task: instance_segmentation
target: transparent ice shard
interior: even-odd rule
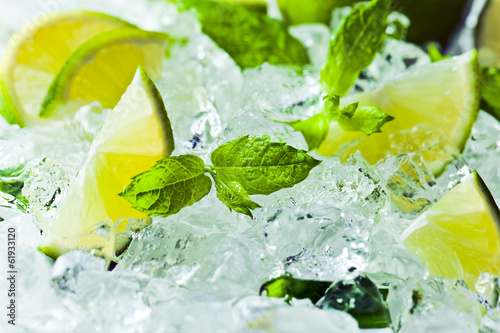
[[[343,332],[360,332],[356,321],[348,315],[339,311],[322,311],[317,309],[302,307],[281,307],[270,310],[262,315],[257,321],[253,322],[251,327],[256,329],[249,332],[259,332],[266,329],[270,330],[274,329],[277,332],[285,332],[296,333],[310,331],[320,332],[325,331],[338,333]]]
[[[37,214],[43,218],[49,218],[54,216],[58,207],[67,194],[71,183],[77,174],[70,168],[51,161],[47,161],[34,167],[30,170],[29,177],[25,180],[22,192],[23,196],[28,200],[28,211]]]
[[[467,289],[463,282],[436,277],[425,280],[411,280],[396,282],[390,286],[387,300],[394,327],[401,332],[476,332],[481,321],[481,306],[474,294]]]
[[[67,293],[76,293],[76,286],[79,274],[85,270],[91,270],[104,271],[105,267],[105,263],[104,260],[95,257],[87,253],[79,251],[72,251],[59,257],[52,268],[52,278],[51,282],[57,292],[62,294]]]
[[[481,325],[480,332],[483,333],[496,333],[500,332],[500,308],[496,308],[487,312],[487,313],[483,319]]]
[[[162,74],[162,78],[156,82],[158,88],[164,100],[166,109],[172,124],[176,141],[176,147],[179,152],[198,153],[209,150],[215,138],[219,135],[221,130],[241,106],[241,99],[240,94],[243,83],[241,71],[227,53],[219,48],[213,41],[198,31],[194,29],[185,41],[174,42],[170,50],[170,55],[164,62]]]
[[[309,57],[315,69],[319,70],[322,66],[327,56],[331,32],[324,24],[302,24],[297,26],[291,26],[289,29],[290,34],[302,42],[308,52]]]
[[[477,122],[473,126],[471,137],[466,146],[463,155],[470,169],[477,170],[481,177],[485,182],[496,201],[500,204],[500,184],[498,180],[500,179],[500,168],[496,167],[500,164],[500,123],[490,115],[482,111],[480,111]]]
[[[21,128],[17,125],[6,125],[0,127],[0,169],[3,169],[11,167],[16,167],[21,164],[36,157],[34,150],[33,139],[33,133],[32,129],[26,128]]]
[[[413,44],[388,37],[385,41],[382,50],[378,53],[373,62],[369,67],[362,71],[354,86],[351,88],[350,93],[369,91],[378,87],[388,80],[397,76],[410,68],[418,67],[430,63],[429,55],[419,47]]]
[[[342,165],[337,158],[325,158],[322,163],[312,170],[307,179],[291,188],[280,191],[266,198],[269,205],[282,205],[287,203],[291,203],[296,206],[305,206],[309,204],[332,206],[340,209],[353,210],[367,217],[374,218],[377,213],[388,204],[388,197],[380,177],[369,163],[359,154],[355,154],[347,161]]]
[[[270,261],[274,262],[275,276],[280,275],[285,271],[289,272],[297,278],[334,281],[358,274],[356,270],[363,270],[366,264],[368,231],[373,221],[364,218],[360,215],[353,212],[342,212],[332,207],[311,205],[304,208],[283,207],[264,210],[255,214],[255,219],[260,221],[264,225],[262,241],[267,250]]]
[[[266,117],[272,120],[285,121],[290,121],[302,118],[305,119],[316,113],[317,105],[320,99],[321,91],[319,83],[319,75],[315,71],[300,70],[296,68],[287,66],[276,66],[266,63],[255,68],[245,70],[244,75],[245,83],[243,93],[245,105],[245,110],[258,110],[265,113]]]

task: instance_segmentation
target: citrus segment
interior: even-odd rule
[[[54,220],[44,222],[42,229],[47,236],[44,243],[40,248],[44,252],[54,257],[70,250],[79,248],[90,249],[98,248],[107,259],[112,258],[114,247],[112,238],[103,241],[95,230],[102,228],[116,228],[117,232],[123,231],[125,226],[115,223],[119,220],[128,218],[145,219],[146,215],[132,208],[130,203],[118,195],[130,182],[132,177],[149,169],[160,159],[171,154],[174,147],[171,127],[160,95],[153,83],[142,68],[140,68],[119,103],[106,119],[101,129],[97,134],[85,163],[71,187]]]
[[[403,233],[401,238],[406,248],[413,252],[423,260],[432,275],[464,280],[470,289],[474,290],[477,279],[481,273],[500,274],[500,212],[486,186],[477,173],[474,172],[464,178],[461,183],[449,191],[442,199],[415,220]]]
[[[54,78],[70,56],[82,43],[102,32],[124,28],[134,28],[134,26],[117,18],[104,14],[85,11],[74,11],[55,14],[50,14],[43,24],[39,25],[40,19],[30,23],[12,36],[7,47],[0,69],[0,113],[11,123],[17,123],[21,125],[29,125],[39,121],[38,115],[41,104],[49,86]]]
[[[40,116],[45,117],[51,116],[55,110],[59,109],[54,116],[62,117],[72,113],[82,106],[94,101],[99,101],[104,108],[113,108],[117,104],[135,73],[137,66],[141,66],[151,77],[158,77],[161,71],[162,60],[165,55],[169,39],[168,35],[162,33],[145,31],[134,29],[121,29],[119,30],[102,33],[82,44],[70,57],[52,83],[41,107]]]

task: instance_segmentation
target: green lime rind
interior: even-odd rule
[[[51,116],[57,108],[66,103],[66,95],[69,82],[78,69],[86,59],[91,59],[94,54],[103,48],[111,45],[126,42],[132,42],[139,43],[147,39],[155,39],[163,41],[170,41],[170,36],[164,33],[147,31],[136,29],[121,29],[101,33],[92,38],[78,47],[64,65],[52,82],[41,106],[39,116],[45,118]]]
[[[74,11],[62,12],[59,14],[69,17],[70,14],[75,14],[75,16],[80,16],[83,14],[87,16],[94,16],[99,18],[108,19],[113,21],[118,22],[124,25],[124,27],[130,28],[134,28],[138,29],[139,28],[135,25],[131,23],[117,17],[107,14],[99,12],[96,12],[84,10],[76,10]]]
[[[163,99],[155,84],[153,82],[149,76],[142,67],[139,67],[140,74],[144,83],[147,88],[145,90],[150,100],[154,101],[156,107],[158,118],[159,116],[161,122],[164,135],[164,140],[167,144],[166,149],[166,155],[169,156],[174,149],[174,140],[172,128],[170,120],[169,120],[167,111],[164,104]]]
[[[492,194],[483,180],[477,172],[478,171],[473,171],[474,179],[474,183],[485,202],[489,214],[494,221],[498,232],[500,233],[500,210],[496,203],[496,202]]]
[[[474,50],[470,52],[471,56],[470,63],[469,79],[472,85],[471,88],[471,96],[469,104],[464,108],[470,110],[469,115],[469,121],[465,123],[462,133],[463,133],[461,140],[457,142],[457,147],[462,153],[471,134],[473,125],[476,122],[480,107],[481,95],[480,68],[477,51]]]

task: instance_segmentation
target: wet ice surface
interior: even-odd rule
[[[36,248],[41,238],[34,216],[14,210],[15,204],[0,198],[0,244],[6,244],[6,229],[15,225],[18,233],[19,321],[16,327],[0,325],[9,332],[311,332],[358,332],[357,322],[349,315],[340,311],[316,309],[309,300],[293,300],[291,307],[282,300],[258,296],[260,286],[270,278],[289,272],[298,278],[334,281],[354,278],[363,271],[380,286],[389,286],[388,304],[394,327],[402,332],[474,332],[480,327],[486,332],[499,332],[500,318],[498,308],[489,311],[482,321],[477,297],[456,281],[430,278],[425,265],[399,243],[398,237],[414,218],[434,203],[470,169],[477,169],[499,202],[500,124],[482,112],[461,161],[454,162],[437,181],[411,155],[391,157],[371,167],[358,153],[342,165],[337,158],[325,158],[303,183],[267,196],[255,196],[255,200],[265,208],[254,211],[254,219],[229,211],[216,197],[214,191],[198,203],[168,218],[154,218],[152,225],[135,236],[113,271],[107,271],[103,260],[77,250],[66,254],[51,263]],[[292,114],[306,117],[316,112],[314,105],[321,97],[317,69],[329,43],[324,28],[315,25],[295,28],[293,33],[307,44],[315,65],[300,75],[292,69],[267,64],[242,72],[227,55],[208,38],[199,33],[199,26],[190,16],[179,14],[171,4],[122,1],[103,2],[87,1],[58,2],[59,9],[85,8],[114,14],[148,29],[166,31],[180,38],[189,37],[188,42],[174,45],[158,85],[173,125],[176,142],[175,155],[193,153],[206,159],[217,145],[244,135],[267,135],[301,149],[308,147],[302,136],[287,126],[269,119],[289,120]],[[45,160],[32,168],[22,193],[31,201],[27,211],[47,217],[53,214],[86,157],[92,139],[109,110],[102,110],[98,104],[81,108],[73,120],[35,129],[24,129],[6,125],[0,118],[0,167],[4,168],[35,159]],[[412,65],[420,65],[428,61],[424,53],[409,45],[390,40],[376,62],[358,82],[361,89],[370,89],[379,83],[382,73],[395,73],[408,67],[404,59],[413,58]],[[1,16],[0,38],[19,27],[19,20],[25,17],[29,20],[42,9],[35,6]],[[416,291],[423,296],[417,307],[412,300]],[[0,278],[0,290],[7,290],[6,280]],[[1,246],[0,255],[4,259],[6,248]],[[411,198],[400,193],[412,192]],[[413,170],[408,177],[404,171]]]

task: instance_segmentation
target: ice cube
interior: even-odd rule
[[[482,318],[481,307],[474,293],[468,290],[463,282],[439,277],[422,280],[410,280],[393,283],[390,287],[387,301],[391,315],[394,327],[399,328],[401,332],[477,332]]]

